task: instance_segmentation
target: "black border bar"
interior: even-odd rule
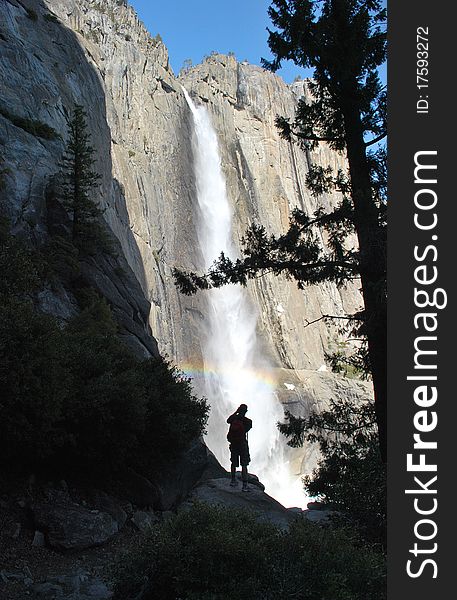
[[[388,79],[389,91],[388,116],[389,156],[388,160],[389,222],[388,247],[388,348],[388,417],[389,431],[388,454],[388,599],[434,600],[455,595],[453,575],[457,573],[455,490],[457,486],[457,421],[456,417],[457,393],[456,327],[454,292],[457,273],[457,197],[455,178],[457,171],[456,98],[454,92],[457,27],[455,3],[438,0],[434,2],[391,0],[388,5]]]

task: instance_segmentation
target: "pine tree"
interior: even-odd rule
[[[90,145],[90,136],[87,130],[87,113],[81,105],[76,104],[72,116],[68,121],[68,142],[62,163],[63,173],[63,200],[72,217],[72,235],[73,243],[80,249],[87,247],[87,242],[93,242],[102,233],[98,220],[102,212],[94,202],[93,193],[100,179],[100,175],[93,170],[95,149]]]
[[[377,422],[382,456],[386,459],[387,348],[386,325],[386,264],[385,153],[383,148],[374,153],[367,149],[383,139],[386,133],[386,92],[381,85],[377,69],[386,59],[386,11],[379,0],[326,0],[322,3],[308,0],[275,0],[269,10],[271,21],[279,30],[269,34],[269,45],[276,59],[265,65],[276,70],[284,59],[292,59],[297,65],[314,68],[314,80],[311,84],[311,92],[314,99],[310,104],[300,101],[293,125],[280,118],[278,124],[285,136],[296,137],[303,146],[311,146],[323,140],[336,149],[345,149],[349,167],[349,176],[345,190],[348,210],[341,217],[333,220],[340,233],[349,224],[357,234],[359,247],[357,269],[361,279],[364,304],[362,322],[367,341],[369,365],[373,379]],[[321,168],[309,177],[311,185],[323,180]],[[330,178],[330,185],[338,187],[341,177]]]
[[[377,69],[385,60],[386,53],[385,12],[379,0],[274,0],[268,12],[276,31],[269,31],[269,45],[275,59],[264,62],[264,66],[274,71],[280,67],[283,60],[292,60],[296,65],[314,70],[313,78],[308,84],[312,100],[300,100],[293,123],[283,117],[276,118],[283,138],[295,141],[304,148],[311,148],[324,141],[336,151],[345,151],[348,163],[348,173],[333,173],[330,168],[314,166],[307,175],[307,184],[315,196],[335,189],[342,193],[343,199],[330,214],[319,209],[313,216],[296,209],[292,217],[289,230],[282,236],[268,236],[262,226],[254,225],[246,233],[243,245],[243,258],[232,261],[223,255],[205,275],[175,271],[176,282],[184,293],[236,282],[246,284],[247,279],[266,273],[285,273],[295,279],[300,287],[325,281],[334,281],[339,285],[356,278],[361,279],[364,308],[359,314],[347,316],[367,340],[367,348],[363,359],[373,378],[376,417],[382,458],[386,459],[386,345],[386,217],[385,194],[385,152],[383,147],[372,153],[368,148],[380,142],[385,136],[386,92],[380,82]],[[321,247],[315,233],[317,226],[329,231],[329,251]],[[355,232],[358,239],[358,250],[352,249],[344,243],[349,232]]]

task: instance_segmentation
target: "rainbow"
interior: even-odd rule
[[[222,367],[211,364],[212,363],[199,364],[189,362],[177,364],[177,369],[186,376],[192,379],[200,379],[203,377],[207,378],[212,376],[233,379],[237,379],[241,377],[244,379],[259,383],[271,390],[277,386],[277,381],[272,372],[266,369],[259,369],[249,368],[241,369],[236,365],[229,365]]]

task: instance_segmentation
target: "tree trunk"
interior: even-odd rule
[[[378,218],[378,210],[372,195],[372,189],[360,115],[354,103],[344,111],[347,151],[354,209],[354,221],[359,244],[361,281],[365,308],[365,323],[371,369],[373,380],[375,403],[375,409],[378,427],[380,448],[382,459],[385,463],[387,456],[387,344],[386,319],[387,311],[384,284],[386,276],[386,250]]]

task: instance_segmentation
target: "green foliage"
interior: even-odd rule
[[[385,92],[380,83],[376,68],[384,62],[386,57],[386,34],[385,29],[386,11],[378,0],[368,3],[364,0],[326,0],[319,2],[312,0],[273,0],[268,12],[276,31],[269,31],[269,45],[274,57],[272,61],[263,60],[263,66],[274,71],[280,67],[283,60],[292,60],[297,66],[314,69],[313,79],[308,82],[313,101],[300,101],[293,125],[288,130],[289,120],[281,119],[280,123],[285,133],[294,134],[304,146],[313,147],[320,141],[327,141],[334,149],[342,149],[346,146],[348,130],[351,125],[347,122],[347,103],[351,101],[360,114],[364,131],[377,137],[385,135]]]
[[[68,138],[63,157],[60,163],[61,170],[54,178],[55,182],[47,190],[48,210],[48,230],[51,236],[42,252],[46,254],[50,277],[52,272],[70,284],[80,275],[80,262],[82,258],[102,253],[113,254],[114,248],[107,227],[102,218],[103,211],[97,206],[95,192],[101,176],[93,170],[95,150],[90,144],[90,135],[87,129],[86,113],[82,106],[76,105],[73,114],[68,120]]]
[[[39,289],[41,280],[43,275],[43,265],[38,256],[34,252],[29,249],[19,240],[10,235],[10,225],[7,219],[0,217],[0,303],[7,305],[10,301],[23,300],[29,298]]]
[[[18,301],[0,305],[0,385],[2,392],[0,403],[0,463],[6,468],[12,469],[28,464],[34,466],[37,460],[46,460],[52,452],[57,452],[61,444],[63,431],[58,424],[62,416],[62,404],[65,399],[65,392],[69,383],[68,374],[60,358],[62,350],[60,346],[61,332],[52,318],[37,314],[30,302]]]
[[[73,241],[80,251],[89,254],[93,253],[101,246],[105,246],[106,236],[99,221],[102,212],[95,202],[94,197],[94,192],[98,185],[101,176],[93,170],[95,149],[90,145],[90,135],[87,129],[87,114],[84,108],[76,104],[72,116],[68,121],[68,140],[66,150],[62,161],[63,197],[64,206],[68,209],[73,218],[72,233]]]
[[[329,410],[303,418],[294,417],[290,412],[286,412],[286,422],[278,425],[281,432],[289,438],[288,444],[293,447],[302,446],[305,440],[319,444],[322,455],[319,465],[312,475],[304,478],[305,488],[311,496],[317,496],[337,510],[341,512],[341,518],[355,527],[365,539],[378,543],[385,547],[386,537],[386,469],[381,459],[377,441],[376,422],[373,403],[369,402],[358,404],[348,400],[331,401]]]
[[[335,224],[343,219],[347,219],[350,209],[344,200],[332,213],[323,213],[320,209],[311,218],[298,209],[294,210],[290,222],[289,230],[281,236],[267,235],[264,226],[253,225],[246,233],[242,241],[242,258],[234,261],[222,254],[205,275],[201,276],[177,269],[173,273],[178,286],[183,293],[194,293],[199,289],[206,289],[232,283],[246,284],[247,280],[260,274],[271,273],[277,275],[282,273],[296,281],[299,288],[329,280],[340,285],[358,276],[358,253],[352,248],[345,248],[342,238],[344,234]],[[316,233],[317,224],[329,232],[329,249],[324,249]],[[346,232],[350,230],[349,221]]]
[[[205,401],[194,397],[187,379],[161,359],[138,360],[118,338],[116,324],[107,303],[91,289],[79,290],[79,301],[84,310],[63,327],[51,316],[40,314],[33,305],[33,297],[43,285],[41,261],[18,240],[9,234],[7,224],[0,223],[0,390],[0,464],[6,469],[57,469],[69,472],[89,469],[93,473],[109,473],[128,466],[149,471],[158,469],[175,456],[204,431],[208,408]]]
[[[163,40],[161,35],[159,34],[161,33],[157,33],[152,39],[153,44],[156,46],[160,43],[163,43]]]
[[[187,73],[192,69],[193,65],[192,59],[188,58],[186,59],[185,59],[179,73],[179,76],[185,75]]]
[[[247,511],[198,505],[149,531],[142,543],[120,560],[115,569],[116,586],[115,599],[132,600],[143,587],[143,600],[273,600],[285,598],[300,598],[304,600],[321,600],[326,597],[335,600],[380,600],[385,597],[383,574],[384,566],[382,557],[361,546],[349,531],[324,529],[303,519],[298,520],[285,532],[268,523],[261,523]]]
[[[386,61],[386,10],[381,1],[349,0],[273,0],[269,15],[276,29],[269,32],[269,45],[274,57],[273,61],[263,61],[264,66],[273,70],[279,68],[282,60],[291,60],[298,66],[313,69],[313,78],[308,85],[310,97],[300,100],[292,123],[282,116],[276,121],[284,138],[295,141],[304,149],[314,148],[319,142],[326,142],[333,149],[346,151],[348,163],[348,188],[342,192],[350,202],[352,209],[352,220],[359,247],[358,265],[364,301],[363,326],[360,331],[366,336],[369,350],[369,365],[373,379],[380,448],[384,461],[387,453],[386,412],[387,343],[386,338],[386,221],[385,186],[386,164],[384,147],[374,153],[368,149],[386,137],[386,90],[381,84],[377,68]],[[341,233],[337,233],[337,244],[343,240]],[[338,187],[336,176],[332,185]]]
[[[357,313],[350,317],[340,318],[340,323],[336,330],[338,335],[346,338],[351,337],[351,342],[357,342],[356,350],[350,346],[349,342],[344,340],[338,339],[331,344],[329,351],[324,353],[326,363],[334,373],[339,373],[345,377],[366,380],[371,380],[371,370],[366,337],[363,334],[363,314]],[[330,316],[324,315],[323,319],[335,321],[336,319]]]
[[[19,116],[11,113],[5,109],[0,107],[0,114],[16,126],[37,137],[48,140],[54,140],[61,136],[50,126],[40,121]]]
[[[367,347],[365,342],[358,351],[350,355],[342,351],[338,351],[333,353],[325,354],[326,361],[333,372],[338,373],[348,378],[368,379],[370,373],[369,356]]]
[[[146,469],[152,455],[156,462],[161,464],[168,459],[178,456],[180,452],[186,448],[190,441],[203,433],[206,425],[208,408],[205,400],[195,398],[192,393],[191,380],[166,361],[158,360],[150,360],[142,362],[137,371],[137,376],[142,386],[147,392],[147,400],[146,411],[143,418],[144,426],[144,431],[139,439],[141,452],[137,457],[137,464],[143,464]]]
[[[151,470],[158,468],[177,455],[192,439],[201,434],[206,422],[207,407],[204,401],[193,397],[187,383],[166,363],[157,359],[139,362],[119,340],[108,306],[100,300],[86,309],[62,330],[51,317],[38,314],[29,302],[0,307],[0,384],[3,390],[0,405],[0,461],[4,466],[24,469],[48,467],[75,470],[90,468],[92,472],[111,472],[126,466]]]

